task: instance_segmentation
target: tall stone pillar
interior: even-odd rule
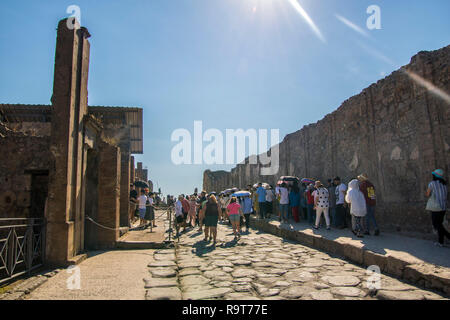
[[[104,227],[98,227],[97,236],[97,246],[100,248],[115,248],[115,242],[119,239],[120,216],[120,198],[121,176],[121,156],[119,148],[102,141],[99,147],[99,162],[98,169],[101,173],[98,177],[98,212],[97,221]]]
[[[63,19],[58,24],[52,104],[51,145],[52,160],[54,167],[50,170],[47,221],[46,248],[46,260],[48,264],[65,265],[69,264],[80,249],[80,237],[82,237],[82,229],[80,225],[83,221],[80,204],[82,160],[82,120],[87,111],[87,83],[89,59],[89,32],[84,28],[80,28],[78,21],[70,30],[67,25],[67,19]]]
[[[135,177],[136,177],[134,156],[131,156],[130,159],[130,177],[131,183],[134,183],[135,181]]]
[[[129,200],[130,188],[130,156],[129,152],[121,152],[121,167],[120,200],[120,227],[129,227],[129,220],[130,204]]]

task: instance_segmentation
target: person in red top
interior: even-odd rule
[[[240,218],[242,211],[241,207],[237,201],[237,197],[232,197],[230,201],[230,203],[227,207],[227,211],[229,216],[229,219],[232,225],[234,236],[234,240],[236,240],[241,237],[240,236]]]
[[[187,226],[187,223],[186,223],[188,215],[190,209],[190,205],[189,202],[183,194],[183,198],[181,201],[182,205],[183,217],[184,222],[183,223],[183,232],[184,232]]]
[[[309,184],[306,191],[305,190],[305,195],[307,202],[307,212],[308,222],[312,225],[315,221],[314,200],[314,196],[313,198],[312,194],[314,191],[314,186],[313,184]]]
[[[363,194],[365,198],[366,202],[367,213],[364,218],[365,234],[370,236],[370,224],[372,223],[375,229],[375,235],[378,236],[380,232],[376,222],[375,215],[376,198],[374,185],[369,181],[367,175],[362,174],[357,177],[360,182],[360,190]]]

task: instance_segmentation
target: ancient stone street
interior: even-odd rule
[[[449,299],[444,294],[416,286],[386,275],[381,275],[380,290],[368,290],[368,280],[373,280],[364,268],[332,255],[274,235],[253,229],[249,233],[243,232],[240,240],[234,241],[231,226],[219,223],[217,243],[214,247],[212,242],[205,242],[203,233],[199,232],[197,227],[182,234],[179,240],[175,238],[175,246],[162,249],[134,249],[90,252],[88,259],[79,264],[80,278],[80,289],[68,290],[68,280],[73,274],[64,269],[50,277],[40,275],[22,283],[14,290],[0,299],[62,300],[129,299],[139,300],[143,299],[152,300],[166,299],[177,300],[219,299],[234,300],[274,299],[281,300],[342,300],[355,299],[374,300],[378,299],[401,300],[409,299],[420,300]],[[159,210],[156,213],[158,227],[165,225],[165,230],[169,230],[169,223],[163,211]]]
[[[371,292],[366,285],[370,277],[365,269],[325,253],[279,237],[252,229],[248,234],[244,232],[240,240],[234,241],[231,226],[218,223],[218,242],[214,248],[212,242],[203,241],[204,235],[195,228],[183,233],[175,249],[158,250],[154,254],[154,260],[159,262],[149,264],[149,276],[145,279],[146,299],[228,299],[232,300],[251,299],[292,299],[311,300],[348,299],[443,299],[441,295],[400,281],[385,275],[381,275],[381,290]]]

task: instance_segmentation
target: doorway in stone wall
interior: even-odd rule
[[[45,218],[45,207],[48,194],[49,172],[48,170],[30,170],[25,173],[31,175],[31,190],[30,207],[29,218]]]
[[[96,249],[96,245],[98,236],[98,226],[91,221],[97,221],[98,215],[98,155],[96,151],[90,148],[87,152],[86,180],[85,185],[86,188],[85,193],[85,211],[84,240],[84,247],[85,251]]]

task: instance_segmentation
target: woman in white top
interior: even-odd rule
[[[350,213],[354,222],[355,228],[354,232],[356,232],[357,236],[361,238],[363,237],[362,232],[363,232],[362,223],[362,219],[366,214],[366,202],[363,194],[359,188],[359,181],[356,179],[352,179],[354,180],[350,181],[348,191],[345,197],[345,201],[350,204]]]

